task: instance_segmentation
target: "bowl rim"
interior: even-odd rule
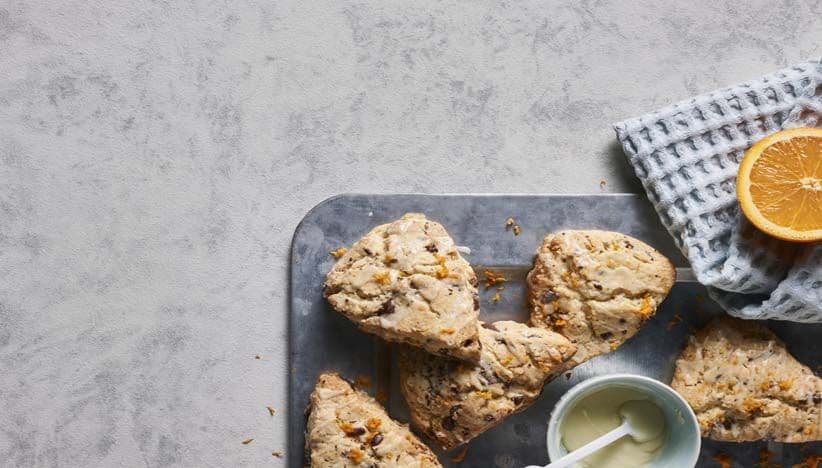
[[[578,383],[567,391],[558,401],[551,412],[546,433],[546,442],[549,459],[553,461],[555,457],[559,458],[562,454],[559,450],[559,429],[560,417],[568,414],[566,410],[572,403],[576,402],[585,391],[594,386],[612,383],[616,385],[623,383],[636,383],[641,386],[654,387],[674,397],[679,403],[682,417],[688,421],[696,434],[694,445],[691,449],[690,466],[695,466],[698,460],[701,449],[701,434],[697,418],[691,407],[683,397],[667,384],[658,380],[642,375],[626,373],[616,373],[593,377]]]

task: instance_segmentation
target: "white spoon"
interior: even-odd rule
[[[618,410],[623,421],[618,427],[544,467],[545,468],[564,468],[570,466],[627,435],[631,436],[638,443],[647,442],[657,437],[664,431],[665,425],[664,415],[657,406],[647,400],[634,400],[623,403]],[[531,465],[525,468],[544,468],[536,465]]]

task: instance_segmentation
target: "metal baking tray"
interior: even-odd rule
[[[479,275],[487,268],[503,272],[509,280],[499,302],[488,301],[496,291],[480,287],[482,320],[488,321],[507,319],[526,321],[523,279],[532,265],[533,254],[546,233],[562,229],[603,229],[621,232],[643,240],[670,258],[680,273],[678,282],[652,320],[646,323],[639,333],[616,351],[598,357],[572,370],[570,377],[562,376],[547,384],[537,403],[471,441],[460,467],[484,467],[517,468],[531,464],[547,464],[546,425],[552,407],[566,390],[589,377],[612,373],[636,373],[670,383],[674,361],[691,333],[722,310],[709,299],[703,286],[688,279],[689,267],[646,199],[637,195],[377,195],[351,194],[332,197],[311,210],[297,228],[292,242],[290,275],[288,465],[294,467],[304,466],[304,410],[316,379],[323,370],[334,370],[349,378],[364,377],[371,383],[363,388],[373,395],[380,393],[391,417],[407,423],[408,413],[398,389],[395,346],[360,331],[343,316],[330,310],[321,293],[322,281],[335,260],[328,253],[341,246],[348,246],[376,225],[392,221],[407,212],[420,212],[443,224],[458,244],[472,249],[467,257]],[[734,467],[756,467],[762,448],[771,451],[771,461],[788,467],[801,461],[804,456],[822,451],[822,444],[722,443],[704,439],[698,466],[719,466],[712,459],[721,452],[730,456]],[[822,325],[772,321],[768,325],[787,343],[793,355],[819,373],[822,361]],[[522,229],[518,236],[504,226],[507,218],[512,216]],[[458,466],[449,461],[450,454],[437,451],[444,466]]]

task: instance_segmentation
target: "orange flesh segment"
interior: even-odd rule
[[[751,199],[763,217],[776,224],[798,231],[809,231],[822,229],[822,137],[803,136],[777,142],[764,149],[753,165],[750,175],[750,191]]]

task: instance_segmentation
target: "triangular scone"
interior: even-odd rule
[[[757,323],[724,317],[713,321],[691,338],[689,343],[677,361],[672,387],[686,399],[697,416],[703,436],[716,440],[738,442],[764,439],[792,443],[822,440],[822,380],[789,353],[782,342],[768,329]]]
[[[635,334],[646,320],[650,318],[667,295],[675,281],[675,270],[670,261],[656,250],[637,239],[615,232],[591,230],[587,231],[563,231],[547,235],[536,253],[534,266],[527,276],[528,296],[531,325],[557,331],[577,345],[578,351],[568,363],[569,369],[598,355],[612,351]]]
[[[356,323],[361,329],[390,341],[400,342],[423,348],[432,353],[471,360],[479,359],[478,324],[479,306],[476,275],[469,263],[461,257],[454,242],[442,226],[420,214],[406,214],[401,219],[375,228],[354,244],[337,262],[327,276],[324,286],[324,293],[332,307]]]
[[[306,433],[306,454],[311,467],[402,467],[409,466],[425,468],[441,467],[434,453],[404,426],[392,420],[381,405],[369,395],[355,389],[347,382],[333,372],[320,375],[310,399]]]
[[[502,321],[481,326],[480,335],[482,350],[479,363],[462,362],[447,358],[431,356],[417,349],[405,347],[401,350],[399,360],[400,386],[409,408],[413,426],[447,450],[463,444],[499,423],[505,418],[530,406],[542,391],[545,380],[555,374],[575,351],[574,345],[560,335],[544,329],[530,327],[516,322]]]

